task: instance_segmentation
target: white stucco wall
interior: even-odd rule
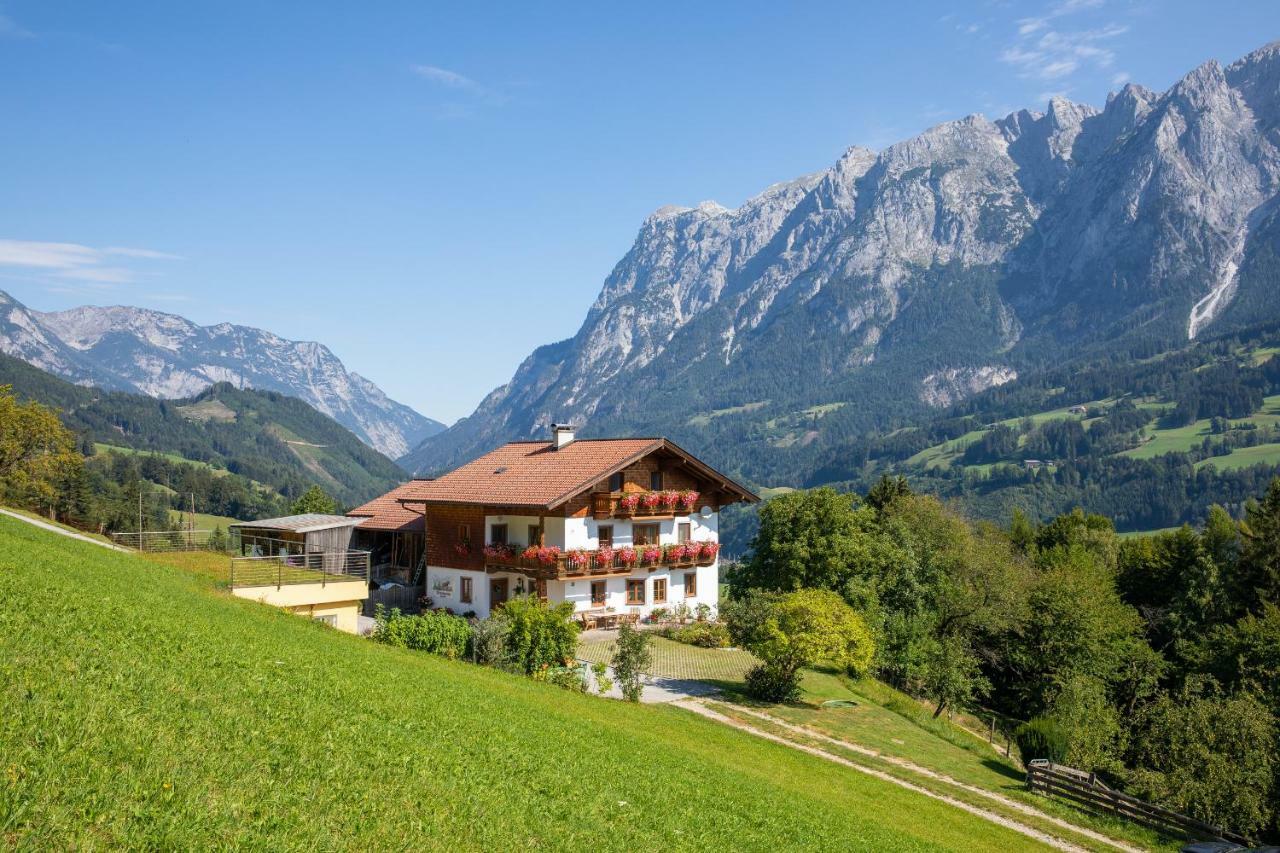
[[[719,559],[711,565],[685,568],[663,567],[652,572],[640,567],[628,577],[646,580],[646,603],[642,606],[626,604],[626,577],[607,577],[605,606],[620,612],[636,609],[644,615],[656,607],[672,608],[682,601],[693,611],[700,602],[717,609],[719,592]],[[490,580],[494,577],[509,577],[509,592],[514,595],[520,576],[513,573],[491,573],[435,566],[427,566],[426,593],[437,607],[448,607],[458,614],[473,611],[482,618],[490,613]],[[599,524],[613,524],[614,548],[632,545],[632,521],[628,519],[597,520],[590,518],[546,517],[544,530],[545,542],[566,551],[582,548],[592,550],[598,547]],[[676,544],[678,523],[690,522],[692,541],[716,541],[718,536],[718,513],[705,518],[695,514],[660,521],[660,545]],[[591,577],[577,579],[554,580],[547,583],[548,600],[552,602],[571,601],[577,611],[600,606],[591,604]],[[540,522],[535,516],[497,515],[486,516],[484,536],[487,543],[491,524],[507,523],[509,542],[526,545],[528,526]],[[667,602],[653,602],[653,578],[666,578],[668,585]],[[684,577],[685,572],[697,572],[697,596],[685,598]],[[471,603],[461,602],[461,579],[465,576],[472,578],[473,594]],[[532,584],[525,579],[526,590]]]

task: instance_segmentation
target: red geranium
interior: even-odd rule
[[[642,505],[647,509],[654,509],[658,507],[662,500],[662,495],[658,492],[647,492],[642,498]]]
[[[679,499],[682,506],[686,509],[692,509],[696,504],[700,496],[699,492],[693,490],[689,490],[680,494]]]
[[[674,509],[679,503],[681,498],[679,493],[674,491],[668,491],[661,493],[661,500],[664,507],[668,509]]]
[[[620,499],[619,504],[620,508],[627,512],[634,512],[638,507],[640,503],[640,496],[633,493],[626,495]]]
[[[495,559],[506,559],[514,556],[514,548],[508,544],[494,543],[486,546],[483,550],[484,555],[488,558]]]
[[[465,557],[470,555],[472,550],[470,542],[466,541],[462,541],[454,544],[453,548],[458,555]]]
[[[575,568],[579,569],[583,569],[587,567],[590,561],[590,555],[585,549],[575,549],[569,553],[568,560],[570,565]]]
[[[531,545],[524,549],[521,555],[523,559],[532,561],[538,558],[539,547],[535,545]]]
[[[605,545],[596,550],[595,559],[597,567],[604,569],[611,568],[613,564],[615,554],[611,546]]]
[[[718,553],[719,548],[719,544],[715,542],[702,542],[699,548],[699,556],[703,559],[714,559]]]
[[[634,548],[628,547],[621,547],[616,553],[617,560],[624,566],[629,566],[634,564],[637,559],[637,554]]]
[[[641,554],[641,558],[644,563],[651,564],[657,563],[661,559],[662,553],[661,549],[656,546],[645,546]]]
[[[537,549],[537,558],[539,562],[545,565],[551,565],[556,562],[561,552],[559,547],[554,546],[542,547]]]

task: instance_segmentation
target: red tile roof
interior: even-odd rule
[[[650,453],[662,450],[681,457],[707,479],[748,501],[757,501],[754,494],[698,460],[669,441],[661,438],[636,438],[632,439],[578,439],[556,450],[552,441],[511,442],[435,479],[413,481],[351,512],[376,516],[361,529],[400,529],[382,526],[393,522],[389,503],[472,504],[553,509]],[[400,513],[393,517],[408,519],[410,511],[400,506]]]
[[[366,520],[357,526],[362,530],[401,531],[410,530],[422,531],[423,526],[421,513],[407,508],[398,501],[402,498],[409,496],[410,491],[419,481],[411,481],[348,512],[348,516],[367,516]]]

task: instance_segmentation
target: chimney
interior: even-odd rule
[[[573,426],[569,424],[553,424],[551,426],[554,449],[558,450],[574,441],[575,435]]]

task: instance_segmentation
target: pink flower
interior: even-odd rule
[[[576,549],[568,553],[568,559],[569,563],[572,567],[581,569],[587,567],[590,561],[590,555],[585,549]]]
[[[485,546],[483,553],[487,558],[496,559],[505,559],[513,556],[514,550],[510,545],[496,543]]]
[[[551,565],[556,562],[560,554],[560,549],[554,545],[549,547],[540,547],[537,552],[537,560],[544,565]]]
[[[471,555],[471,547],[470,542],[463,541],[454,544],[453,548],[458,555],[465,557]]]
[[[699,492],[693,490],[689,490],[680,494],[679,499],[682,506],[686,509],[692,509],[696,504],[700,496]]]
[[[535,545],[531,545],[524,549],[521,555],[522,559],[532,561],[538,559],[539,547]]]
[[[597,567],[604,569],[612,567],[615,554],[611,546],[606,545],[601,547],[596,551],[595,558]]]
[[[702,542],[699,548],[699,556],[703,559],[714,559],[718,553],[719,548],[719,544],[715,542]]]
[[[640,503],[640,496],[633,493],[624,496],[620,499],[619,504],[620,508],[627,512],[634,512],[638,507]]]
[[[643,506],[647,509],[654,509],[658,507],[662,500],[662,494],[658,492],[648,492],[643,496],[642,501]]]
[[[641,554],[642,562],[650,564],[657,563],[661,558],[662,554],[661,549],[656,546],[645,546]]]
[[[628,547],[622,547],[616,553],[616,559],[624,566],[629,566],[634,564],[638,558],[635,549]]]
[[[668,509],[673,509],[680,503],[680,493],[673,491],[666,491],[661,494],[662,505]]]

